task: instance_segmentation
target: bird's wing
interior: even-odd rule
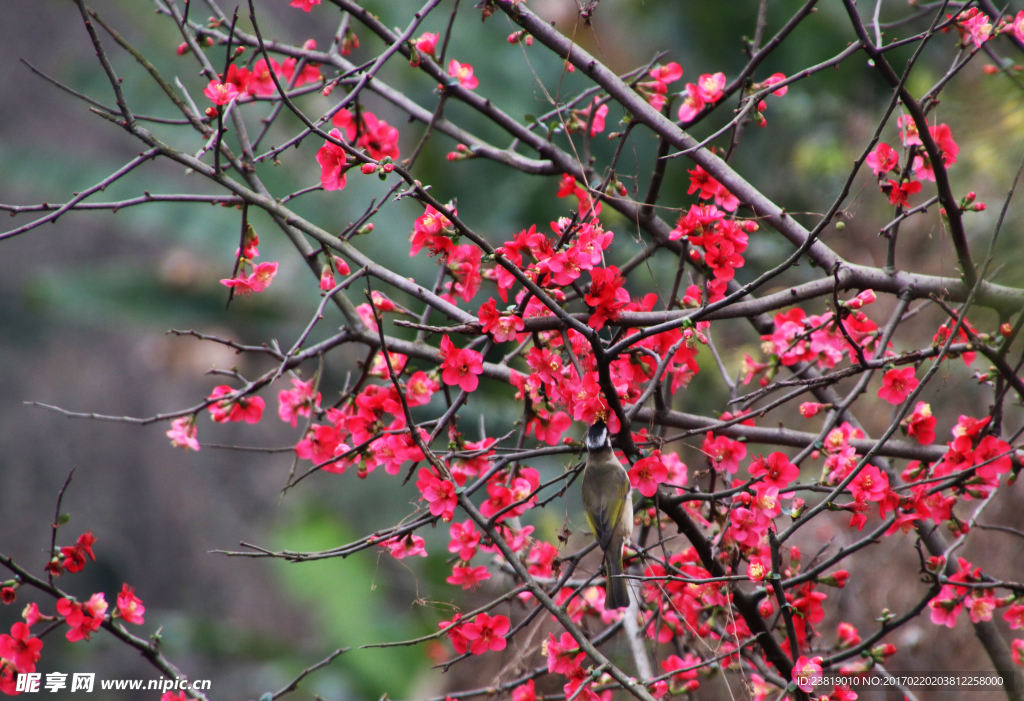
[[[603,494],[601,499],[588,499],[584,493],[584,505],[588,522],[595,535],[602,550],[607,550],[610,544],[615,529],[618,523],[630,489],[629,478],[624,469],[620,468],[614,471],[609,479],[609,493]]]

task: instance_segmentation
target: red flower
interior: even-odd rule
[[[500,615],[492,617],[485,613],[481,613],[471,622],[463,626],[463,634],[470,644],[470,652],[475,655],[481,655],[489,650],[500,651],[506,648],[505,635],[510,627],[510,621],[506,616]]]
[[[447,582],[454,585],[461,586],[465,590],[471,590],[477,588],[481,582],[491,578],[491,575],[485,566],[471,567],[473,566],[459,566],[454,566],[452,575],[447,578]]]
[[[398,160],[400,153],[398,145],[399,132],[396,128],[389,125],[386,121],[379,119],[372,113],[367,111],[362,113],[363,122],[361,133],[356,145],[365,149],[370,157],[376,160],[380,160],[389,157],[393,160]]]
[[[922,445],[927,445],[933,443],[936,439],[935,429],[937,421],[933,415],[929,404],[924,402],[918,402],[912,414],[905,421],[907,434],[913,437]]]
[[[764,477],[763,481],[765,485],[782,489],[799,477],[800,471],[798,467],[789,462],[788,456],[781,452],[773,452],[766,458],[760,456],[750,464],[749,472],[752,477]]]
[[[802,416],[806,418],[810,418],[818,414],[820,411],[828,406],[823,404],[811,402],[804,402],[799,407],[799,411]]]
[[[242,296],[247,296],[255,292],[262,292],[267,288],[274,278],[278,270],[278,263],[262,263],[257,266],[252,273],[247,276],[242,275],[232,279],[221,279],[221,284],[235,289],[235,293]]]
[[[63,598],[58,601],[56,607],[57,613],[63,616],[70,629],[66,634],[68,642],[75,642],[81,640],[89,640],[90,636],[102,625],[107,607],[103,594],[98,593],[93,595],[87,603],[83,604]]]
[[[607,268],[595,268],[589,271],[592,278],[592,283],[585,299],[586,303],[595,309],[593,314],[588,321],[588,325],[596,330],[603,328],[607,321],[616,319],[619,311],[629,303],[629,292],[622,288],[626,279],[619,275],[619,269],[614,265]]]
[[[465,654],[470,643],[462,631],[465,626],[455,625],[461,618],[461,614],[456,613],[451,621],[440,621],[437,626],[441,629],[447,629],[446,633],[450,640],[456,653],[460,654]]]
[[[551,415],[543,409],[535,408],[533,417],[528,423],[526,432],[527,436],[532,432],[538,440],[552,446],[557,445],[565,432],[571,425],[573,419],[565,412],[559,411]]]
[[[250,72],[248,68],[244,67],[239,67],[232,63],[228,68],[227,74],[224,82],[232,84],[236,87],[238,94],[247,93],[250,79]]]
[[[714,469],[718,472],[725,470],[729,473],[736,473],[739,461],[746,457],[747,450],[744,443],[732,440],[724,436],[715,437],[712,431],[708,431],[702,446],[702,450],[708,457]]]
[[[572,669],[577,668],[587,654],[580,652],[578,642],[567,632],[560,635],[560,639],[556,640],[553,634],[549,633],[549,638],[545,643],[548,668],[549,673],[568,674]]]
[[[35,673],[35,664],[41,657],[40,651],[44,643],[38,638],[32,637],[28,625],[22,622],[17,622],[12,625],[10,635],[4,634],[0,636],[0,657],[13,663],[16,670],[20,673]]]
[[[753,86],[758,90],[766,88],[786,80],[786,75],[778,71],[777,73],[773,74],[763,81],[759,85]],[[786,95],[788,91],[788,86],[784,86],[772,92],[772,95],[781,97]]]
[[[450,239],[442,233],[444,229],[450,229],[451,223],[447,218],[428,204],[423,215],[416,219],[413,232],[410,238],[410,256],[415,256],[423,247],[429,247],[431,255],[442,253],[448,253],[454,250],[454,245]]]
[[[867,157],[865,162],[878,177],[897,168],[899,160],[899,154],[886,143],[880,142]]]
[[[253,67],[249,80],[247,88],[250,95],[266,96],[270,96],[276,91],[276,87],[271,72],[280,73],[281,67],[277,60],[271,59],[269,69],[265,59],[260,59]]]
[[[117,608],[115,612],[115,616],[119,616],[125,621],[132,624],[141,625],[144,621],[143,615],[146,611],[142,601],[134,593],[134,587],[130,587],[127,583],[124,583],[121,591],[116,598]]]
[[[397,536],[382,542],[381,546],[387,548],[392,556],[397,559],[403,559],[408,556],[416,556],[427,557],[428,555],[425,549],[425,541],[421,536],[409,535],[407,536]]]
[[[582,123],[581,130],[589,120],[591,127],[589,136],[593,137],[604,131],[606,123],[606,119],[609,109],[608,104],[603,104],[599,106],[594,114],[593,119],[590,118],[590,112],[599,99],[595,96],[590,106],[584,109],[575,111],[578,115]]]
[[[416,371],[409,379],[406,386],[406,400],[410,407],[428,404],[433,393],[437,391],[440,387],[438,383],[423,371]]]
[[[321,186],[328,191],[344,189],[346,185],[347,155],[342,147],[330,141],[325,141],[324,145],[317,152],[316,159],[321,168]],[[343,134],[337,129],[332,129],[329,135],[339,141],[343,140]]]
[[[258,397],[243,397],[233,400],[221,400],[210,405],[209,409],[212,420],[218,423],[246,421],[246,423],[255,424],[260,421],[266,403],[262,398]],[[221,385],[216,387],[208,398],[213,399],[234,394],[234,390],[229,385]]]
[[[908,197],[921,191],[923,185],[918,181],[913,181],[898,183],[895,180],[889,179],[886,186],[882,186],[889,189],[888,195],[891,205],[904,206],[908,205]]]
[[[216,105],[226,105],[237,98],[239,94],[237,86],[232,83],[222,83],[216,80],[212,80],[204,90],[204,94]]]
[[[859,644],[861,641],[858,631],[853,625],[845,622],[840,622],[837,627],[838,647],[840,648],[851,647]]]
[[[457,385],[465,391],[470,392],[476,390],[479,384],[479,376],[483,371],[483,358],[479,352],[467,349],[458,349],[451,341],[449,336],[445,333],[440,345],[442,360],[442,379],[446,385]]]
[[[726,80],[724,73],[719,72],[714,74],[703,74],[698,78],[697,88],[700,95],[706,102],[712,103],[716,102],[722,98],[724,94],[723,90],[725,86]]]
[[[530,679],[528,682],[515,688],[512,695],[512,701],[536,701],[537,698],[535,688],[534,680]]]
[[[298,417],[310,417],[312,405],[320,406],[321,394],[316,393],[315,402],[313,397],[315,378],[304,382],[296,378],[291,378],[293,389],[289,390],[281,390],[278,395],[279,404],[278,413],[283,422],[289,423],[293,428],[297,426]]]
[[[446,523],[451,521],[458,501],[454,484],[449,480],[442,480],[426,469],[420,469],[417,484],[423,499],[428,502],[431,514],[441,517]]]
[[[850,482],[849,488],[856,501],[881,501],[886,495],[889,489],[889,481],[887,475],[874,466],[868,465],[860,471],[856,477]]]
[[[646,497],[653,497],[658,489],[658,485],[666,480],[668,476],[668,469],[661,460],[660,451],[654,450],[650,456],[639,460],[635,463],[628,473],[631,486],[637,489]]]
[[[705,99],[701,96],[699,87],[689,82],[686,86],[686,96],[680,106],[678,112],[678,118],[682,123],[687,123],[693,120],[696,116],[705,107]]]
[[[464,523],[453,523],[450,528],[450,534],[451,540],[448,547],[450,553],[458,553],[461,561],[468,562],[473,558],[476,553],[481,540],[482,534],[476,530],[474,523],[469,519]]]
[[[291,0],[290,6],[301,9],[306,12],[310,12],[313,6],[321,4],[321,0]]]
[[[475,89],[479,84],[478,79],[473,75],[473,66],[467,63],[461,64],[453,58],[449,63],[448,69],[449,75],[456,79],[462,87],[469,89]]]
[[[884,375],[883,384],[878,393],[879,397],[894,405],[900,405],[912,391],[919,385],[919,381],[915,378],[916,370],[912,365],[904,368],[890,370]]]
[[[0,591],[0,602],[6,605],[14,603],[17,598],[16,588],[4,586]]]
[[[428,55],[434,56],[437,42],[439,38],[439,33],[434,33],[426,32],[414,41],[416,48]]]
[[[539,541],[532,546],[525,561],[528,566],[528,571],[532,576],[544,579],[553,577],[554,573],[554,561],[558,556],[558,548],[546,541]]]
[[[809,659],[805,656],[801,656],[794,665],[793,672],[793,680],[801,690],[808,693],[812,691],[814,686],[822,680],[822,668],[820,664],[822,658],[819,656]]]
[[[68,572],[75,573],[81,571],[84,567],[86,563],[86,555],[95,562],[95,557],[91,547],[96,542],[96,538],[90,530],[79,536],[74,546],[66,546],[61,548],[61,554],[63,557],[63,566]]]
[[[171,429],[166,432],[167,437],[171,439],[171,443],[172,447],[184,447],[186,451],[190,449],[196,451],[200,451],[200,445],[197,439],[197,428],[194,415],[193,416],[181,417],[172,421]]]

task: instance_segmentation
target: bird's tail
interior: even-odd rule
[[[629,603],[629,594],[627,586],[627,580],[623,577],[622,552],[622,543],[613,542],[606,552],[606,571],[607,575],[605,608],[616,609],[627,607]]]

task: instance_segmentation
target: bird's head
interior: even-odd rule
[[[586,436],[585,443],[588,451],[596,451],[611,448],[610,434],[607,426],[604,421],[599,420],[589,428]]]

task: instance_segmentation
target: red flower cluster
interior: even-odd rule
[[[224,399],[210,404],[208,408],[212,420],[218,423],[237,422],[243,421],[250,424],[255,424],[260,421],[265,407],[265,402],[261,397],[256,396],[252,397],[240,397],[233,399]],[[208,399],[215,399],[235,395],[235,390],[226,384],[215,387]]]
[[[424,456],[408,430],[404,411],[398,393],[393,384],[386,386],[370,384],[339,408],[329,408],[324,412],[325,424],[313,423],[294,449],[299,457],[322,465],[323,470],[343,475],[349,466],[358,465],[358,476],[362,479],[381,465],[389,475],[397,475],[405,461],[423,461]],[[439,386],[435,379],[420,370],[408,377],[404,390],[409,406],[425,405]],[[365,446],[358,454],[348,455],[352,446]],[[426,434],[422,429],[418,429],[425,440]],[[391,415],[391,421],[385,421],[385,415]]]
[[[796,307],[786,313],[779,313],[774,318],[774,333],[762,337],[766,351],[773,354],[773,361],[788,367],[801,362],[815,362],[821,369],[832,369],[841,361],[844,355],[854,352],[837,324],[842,324],[852,339],[859,344],[866,358],[871,358],[878,340],[876,333],[878,326],[862,312],[858,310],[844,316],[837,322],[833,312],[809,317],[803,309]],[[869,302],[858,296],[862,305]]]
[[[704,249],[703,263],[713,272],[713,279],[709,280],[710,301],[714,302],[724,297],[728,282],[734,278],[736,268],[744,266],[743,254],[747,248],[748,234],[758,229],[756,222],[725,219],[725,214],[714,205],[691,205],[688,213],[680,216],[670,235],[670,240],[685,238],[693,245]],[[701,191],[701,198],[713,197],[727,208],[736,209],[736,199],[716,181],[698,168],[699,172],[691,171],[691,192]],[[700,262],[699,253],[694,248],[690,255],[695,261]]]

